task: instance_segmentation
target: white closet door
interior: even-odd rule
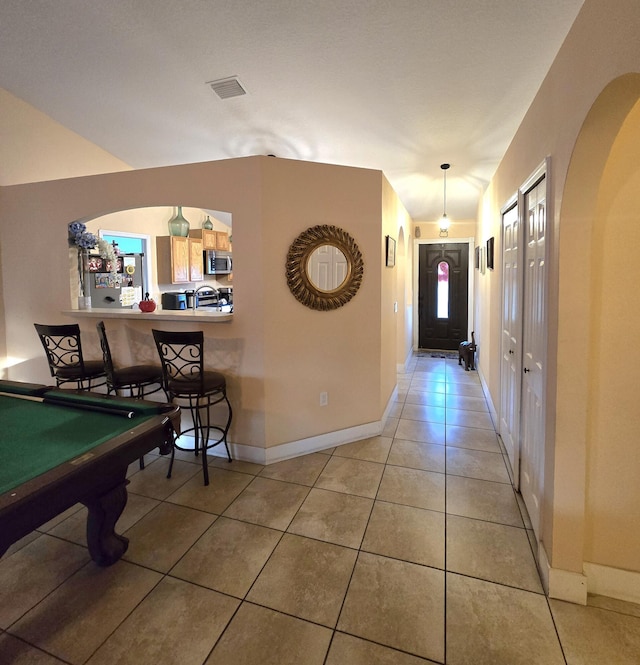
[[[522,237],[518,206],[515,205],[503,213],[503,229],[502,244],[503,250],[502,265],[503,287],[502,342],[501,373],[501,387],[499,431],[507,452],[512,471],[514,485],[518,490],[519,484],[520,444],[520,419],[522,323],[522,277],[521,273],[522,251]]]
[[[544,382],[546,353],[546,286],[547,276],[546,247],[547,236],[546,193],[546,179],[544,178],[531,189],[525,192],[524,201],[525,222],[524,275],[522,370],[521,445],[520,470],[520,489],[535,532],[539,536],[541,495],[544,486],[545,406]]]

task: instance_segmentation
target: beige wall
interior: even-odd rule
[[[476,230],[476,219],[453,220],[449,229],[447,238],[454,239],[474,237]],[[413,224],[414,234],[416,228],[420,228],[420,239],[424,240],[427,239],[431,240],[440,238],[438,221],[429,220],[431,221],[417,221]]]
[[[128,165],[58,123],[4,89],[0,88],[0,186],[102,173],[129,170]],[[10,357],[7,361],[6,337],[3,333],[0,337],[0,358],[4,358],[4,364],[15,362]],[[4,331],[5,323],[4,298],[0,297],[0,329]],[[0,254],[0,295],[4,293],[4,287]],[[46,223],[46,214],[38,222]],[[4,240],[0,234],[0,243]]]
[[[381,316],[379,297],[381,277],[380,258],[381,195],[382,177],[380,172],[271,158],[264,165],[263,195],[263,247],[264,269],[259,278],[266,309],[264,322],[266,411],[268,415],[267,446],[309,436],[309,422],[316,422],[315,433],[320,434],[378,420],[381,388],[380,357],[383,341],[381,331],[387,324]],[[364,259],[364,275],[361,288],[353,299],[345,306],[329,312],[319,312],[302,306],[288,291],[284,268],[287,251],[299,233],[316,224],[330,224],[345,229],[357,243]],[[395,362],[394,347],[385,347],[383,354]],[[328,405],[320,407],[319,396],[325,390],[328,394]],[[362,325],[362,321],[369,321],[373,325]]]
[[[207,330],[206,335],[215,351],[233,349],[233,367],[230,367],[230,392],[242,406],[239,411],[247,410],[251,417],[235,419],[234,433],[242,442],[250,442],[263,447],[264,435],[263,381],[252,381],[249,377],[263,377],[263,344],[249,344],[244,341],[262,336],[263,298],[252,299],[254,276],[259,275],[262,268],[262,252],[255,249],[260,239],[260,159],[129,172],[5,187],[0,189],[1,261],[7,354],[17,360],[7,371],[8,377],[18,380],[49,381],[44,355],[33,330],[33,322],[62,323],[70,321],[60,311],[70,308],[68,261],[67,224],[76,219],[89,219],[120,209],[142,208],[147,206],[171,206],[178,202],[194,208],[227,209],[232,205],[240,223],[234,232],[234,244],[246,249],[252,260],[245,261],[245,250],[237,252],[234,294],[239,304],[249,301],[248,309],[239,307],[232,326],[218,325]],[[136,322],[125,324],[130,339],[146,338],[146,342],[137,346],[151,346],[150,325]],[[94,321],[83,322],[81,328],[87,332],[87,345],[98,356]],[[236,378],[243,374],[247,380]]]
[[[383,187],[395,212],[402,209],[380,172],[262,157],[241,159],[3,187],[0,191],[1,253],[7,354],[21,360],[7,372],[15,380],[48,381],[48,373],[32,322],[67,322],[61,311],[69,308],[69,271],[67,257],[67,223],[79,219],[88,220],[117,210],[183,204],[186,210],[202,208],[229,211],[233,216],[234,278],[234,321],[230,324],[201,325],[215,358],[233,358],[225,370],[230,376],[230,390],[234,408],[233,442],[263,448],[379,421],[395,384],[396,347],[392,306],[382,313],[380,293],[384,287],[389,300],[395,296],[391,283],[393,270],[382,277],[383,216],[385,229],[392,225],[382,211]],[[299,304],[287,290],[284,268],[287,250],[294,238],[308,227],[320,223],[336,224],[351,233],[363,253],[366,268],[362,288],[349,304],[333,312],[315,312]],[[144,355],[150,347],[150,325],[142,322],[113,323],[118,340],[127,339]],[[95,338],[93,321],[81,323],[88,338]],[[329,406],[319,407],[319,391],[329,392]]]
[[[640,530],[637,489],[616,476],[616,470],[623,465],[630,477],[640,477],[640,459],[627,442],[640,439],[637,417],[630,413],[628,402],[614,402],[594,383],[591,368],[600,373],[597,380],[610,388],[622,388],[630,373],[637,375],[637,360],[627,356],[628,367],[620,377],[614,377],[624,362],[610,363],[611,350],[607,342],[599,343],[605,330],[629,330],[630,317],[618,307],[615,298],[599,307],[592,284],[610,283],[615,249],[594,242],[598,232],[633,208],[633,196],[626,181],[608,184],[616,157],[615,138],[640,94],[637,77],[623,75],[640,70],[640,5],[634,0],[619,0],[614,12],[605,0],[587,0],[483,198],[480,208],[479,234],[500,236],[500,210],[544,159],[550,155],[548,218],[550,231],[549,294],[549,318],[546,443],[542,513],[542,543],[553,568],[581,573],[585,561],[594,556],[601,565],[640,571],[640,544],[635,536]],[[490,317],[483,317],[476,329],[480,345],[490,340],[492,350],[485,373],[493,402],[499,404],[499,341],[500,310],[489,304]],[[487,293],[481,283],[475,288],[478,308],[487,313],[487,302],[499,304],[501,284],[493,274]],[[625,267],[624,284],[638,278],[636,272]],[[623,441],[614,442],[607,430],[613,425]],[[632,247],[636,237],[627,226],[627,241]],[[635,137],[623,134],[637,148]],[[611,521],[613,503],[618,518]],[[617,489],[603,489],[614,482]]]
[[[585,533],[585,559],[590,562],[609,565],[629,570],[639,570],[640,548],[640,461],[640,409],[638,405],[638,390],[640,371],[640,356],[633,352],[633,338],[640,325],[640,263],[637,258],[640,247],[640,225],[637,220],[640,204],[640,101],[629,114],[613,144],[601,180],[593,229],[591,294],[592,305],[590,350],[590,371],[587,430],[587,509]]]
[[[389,183],[383,178],[382,197],[382,231],[380,245],[380,257],[378,261],[381,272],[381,288],[379,292],[383,339],[381,349],[396,348],[395,358],[391,358],[382,353],[380,358],[382,390],[380,408],[384,409],[396,385],[397,367],[404,365],[412,350],[411,341],[412,326],[410,316],[412,312],[412,258],[409,240],[411,231],[411,219]],[[394,267],[386,266],[386,235],[396,241]]]
[[[130,166],[63,126],[6,90],[0,88],[0,165],[0,185],[7,185],[81,176],[92,174],[130,170]]]

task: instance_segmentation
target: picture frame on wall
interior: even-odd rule
[[[386,237],[386,267],[395,267],[395,261],[396,241],[388,235]]]
[[[492,237],[487,240],[486,246],[487,244],[487,268],[494,270],[494,237]]]

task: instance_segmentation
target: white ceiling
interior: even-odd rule
[[[55,0],[0,0],[0,86],[137,169],[260,154],[382,170],[415,220],[435,219],[443,212],[442,162],[452,163],[447,175],[447,211],[452,220],[475,217],[478,196],[491,178],[579,10],[584,0]],[[206,82],[236,75],[249,94],[222,101],[215,95]]]

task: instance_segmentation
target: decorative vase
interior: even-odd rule
[[[202,228],[206,230],[211,230],[213,229],[213,225],[209,217],[208,214],[206,220],[202,223]]]
[[[169,234],[172,236],[178,236],[187,237],[189,233],[190,223],[182,216],[182,206],[178,206],[178,211],[175,217],[168,222]]]
[[[89,294],[89,285],[88,280],[90,277],[88,266],[89,260],[89,254],[88,250],[79,248],[77,253],[78,263],[78,309],[82,310],[91,308],[91,297]]]

